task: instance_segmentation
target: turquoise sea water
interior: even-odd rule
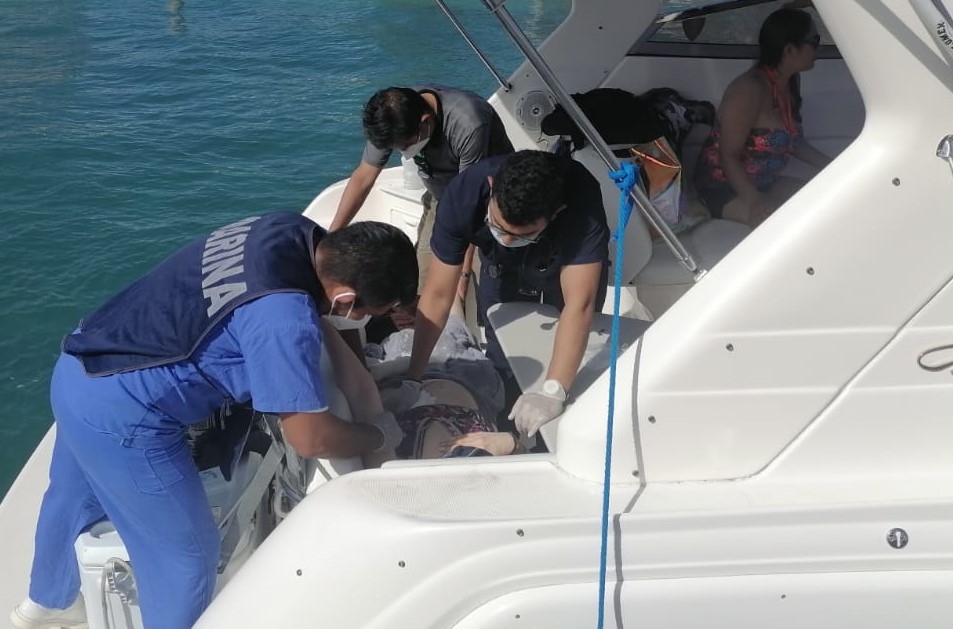
[[[188,239],[234,219],[269,210],[301,210],[325,186],[348,175],[361,153],[360,109],[372,92],[387,85],[438,82],[489,94],[496,83],[430,0],[272,0],[268,1],[4,0],[0,5],[0,268],[4,285],[0,307],[0,492],[1,496],[53,420],[48,405],[48,380],[62,337],[85,314]],[[451,5],[507,76],[517,65],[520,57],[478,0],[455,0]],[[533,40],[540,41],[568,12],[569,0],[511,0],[506,4]]]

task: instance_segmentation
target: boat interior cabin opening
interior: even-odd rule
[[[835,158],[861,134],[866,114],[863,99],[833,39],[818,12],[806,2],[782,0],[744,0],[729,2],[612,2],[601,0],[574,4],[571,14],[537,49],[560,87],[572,95],[618,90],[637,97],[653,90],[675,90],[682,101],[709,103],[717,111],[728,84],[758,61],[760,28],[766,17],[782,7],[806,7],[818,31],[813,68],[800,74],[799,85],[804,138],[826,155]],[[623,326],[623,348],[632,345],[652,321],[658,320],[752,231],[748,224],[711,217],[693,189],[693,179],[701,150],[713,127],[706,122],[694,122],[679,144],[683,214],[692,218],[671,227],[698,268],[692,273],[636,208],[625,230],[620,313],[630,321]],[[488,99],[499,114],[516,149],[556,151],[570,143],[571,135],[548,135],[546,122],[561,105],[551,82],[528,60]],[[524,304],[502,304],[489,316],[523,390],[540,385],[543,374],[539,366],[547,364],[551,330],[557,314],[544,308],[527,309]],[[357,218],[395,223],[415,240],[421,213],[421,185],[414,181],[413,163],[384,170]],[[609,270],[610,293],[597,320],[574,393],[578,396],[608,367],[608,333],[613,305],[613,270]],[[590,141],[571,149],[572,158],[585,165],[601,184],[609,230],[616,231],[620,192],[609,176],[606,162]],[[304,211],[323,226],[330,223],[347,181],[341,181],[324,190]],[[837,184],[813,168],[792,158],[782,175],[806,182],[803,190]],[[591,120],[597,131],[626,124],[599,111]],[[629,145],[611,144],[613,154],[633,156]],[[550,450],[555,449],[555,425],[543,433]],[[615,246],[610,244],[610,258],[614,265]]]
[[[567,91],[576,94],[609,88],[639,95],[661,87],[675,90],[684,99],[709,102],[717,109],[728,84],[758,59],[758,30],[769,13],[793,3],[782,0],[717,3],[688,3],[665,0],[659,3],[614,3],[619,22],[628,28],[576,19],[566,20],[538,49]],[[814,68],[800,76],[804,138],[826,154],[834,158],[860,134],[865,116],[862,98],[833,40],[819,15],[805,2],[793,6],[807,5],[820,36]],[[650,320],[657,319],[693,285],[696,280],[640,215],[630,222],[625,232],[623,315]],[[544,134],[542,120],[559,105],[552,91],[527,63],[510,78],[509,89],[500,89],[490,98],[518,149],[555,150],[561,138]],[[700,220],[676,234],[702,270],[712,268],[750,232],[750,227],[733,221],[705,217],[704,206],[693,204]],[[396,169],[381,179],[379,189],[369,197],[360,217],[387,221],[402,226],[413,239],[420,214],[419,189]],[[573,158],[585,165],[603,184],[604,203],[610,228],[615,229],[620,196],[596,150],[589,144],[572,152]],[[699,152],[712,127],[701,122],[693,124],[680,149],[681,183],[685,200],[693,199],[692,181]],[[305,211],[319,222],[327,222],[343,189],[344,181],[323,192]],[[807,181],[815,174],[809,166],[792,159],[783,175]],[[611,312],[612,299],[606,301],[605,312]],[[627,147],[612,145],[619,155]]]

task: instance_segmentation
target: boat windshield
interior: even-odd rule
[[[725,4],[727,0],[661,0],[660,14],[663,15],[673,12],[688,9],[694,9],[701,8],[713,5]]]
[[[726,57],[746,58],[754,55],[761,23],[771,12],[790,4],[789,0],[663,0],[656,23],[631,50],[629,54],[656,54],[721,58]],[[839,56],[821,19],[808,3],[803,3],[813,15],[821,37],[821,47],[817,56],[824,58]],[[672,47],[679,43],[684,47]]]

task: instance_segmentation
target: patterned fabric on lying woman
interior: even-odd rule
[[[488,417],[495,417],[504,405],[504,391],[502,382],[493,365],[483,353],[467,328],[466,321],[460,316],[451,314],[433,352],[428,368],[423,375],[424,379],[436,379],[451,380],[463,386],[475,399],[482,413]],[[380,345],[368,344],[365,348],[365,356],[369,365],[398,360],[402,357],[409,358],[413,344],[413,328],[408,328],[390,334]],[[387,408],[399,416],[401,411]],[[382,383],[382,396],[386,385]]]
[[[397,449],[397,457],[419,459],[423,457],[424,436],[428,427],[435,422],[443,426],[454,438],[476,432],[494,432],[497,428],[476,410],[465,406],[442,404],[428,404],[411,408],[398,416],[398,423],[406,436]]]

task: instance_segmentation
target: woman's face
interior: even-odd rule
[[[806,35],[798,42],[789,45],[789,52],[792,64],[797,72],[809,70],[813,68],[817,50],[820,44],[820,35],[814,23],[812,22]]]

